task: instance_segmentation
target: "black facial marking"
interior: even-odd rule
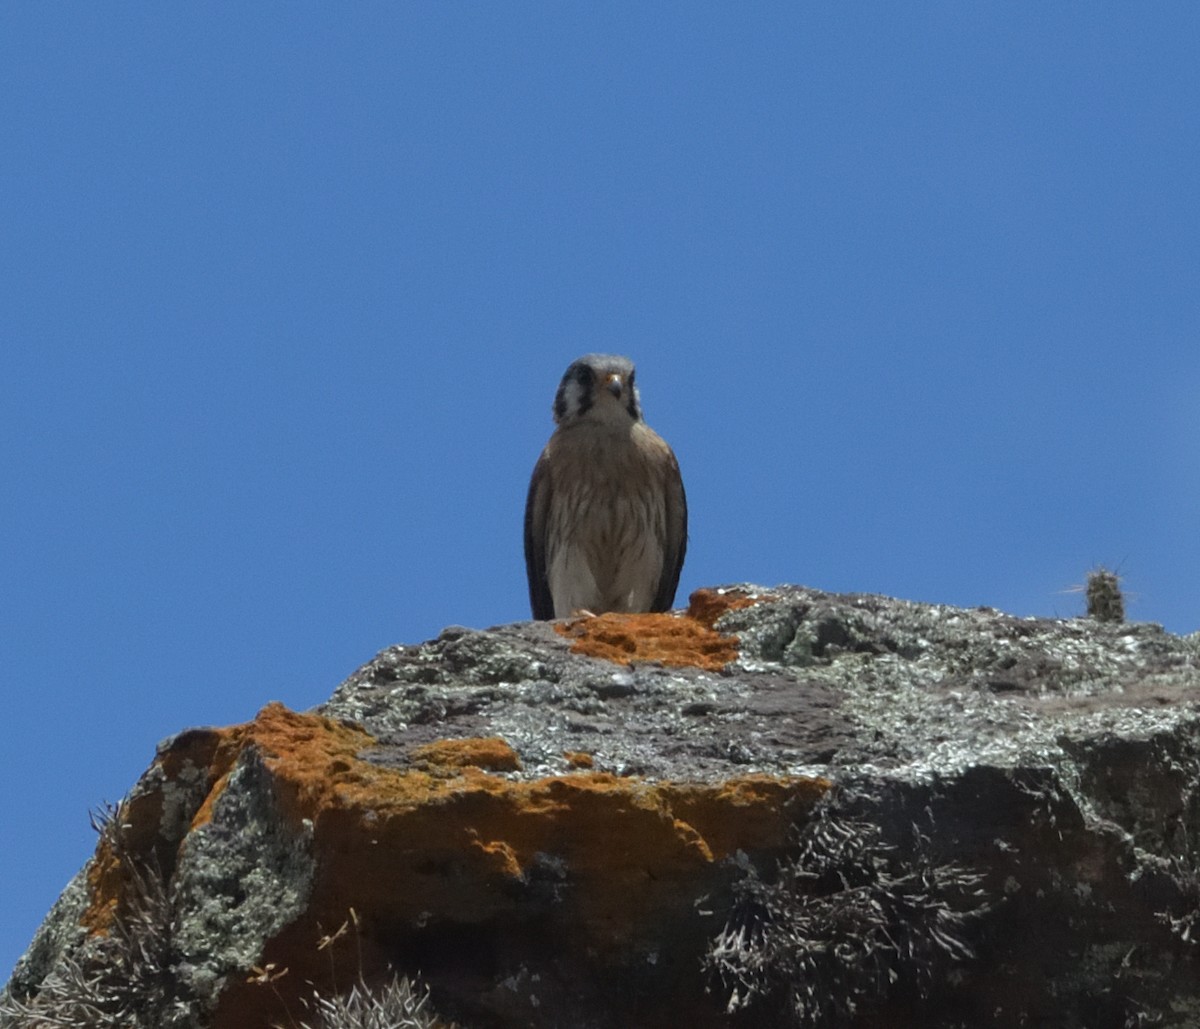
[[[638,393],[635,384],[635,372],[631,369],[627,378],[626,393],[626,409],[632,418],[636,421],[641,418]]]
[[[578,416],[584,414],[593,404],[593,372],[587,364],[581,360],[575,362],[568,368],[561,381],[555,398],[554,411],[555,421],[560,422],[568,413],[568,391],[573,384],[578,388],[574,391],[578,398],[578,409],[572,413]]]
[[[594,395],[594,375],[592,369],[585,365],[577,364],[575,371],[575,379],[579,386],[579,406],[576,415],[583,415],[589,410],[593,403]]]

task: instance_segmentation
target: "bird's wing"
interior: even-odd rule
[[[687,547],[687,511],[686,496],[678,464],[674,454],[667,448],[669,463],[664,484],[666,494],[665,517],[666,534],[663,549],[663,568],[651,609],[656,612],[669,610],[673,604]]]
[[[552,488],[547,455],[544,451],[536,465],[531,479],[526,505],[524,529],[524,546],[532,617],[537,620],[549,620],[555,617],[554,606],[547,578],[546,557],[547,516]]]

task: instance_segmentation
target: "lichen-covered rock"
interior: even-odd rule
[[[1151,624],[1037,619],[789,587],[700,590],[685,613],[447,630],[434,642],[386,650],[348,679],[316,714],[269,705],[247,726],[188,732],[164,744],[85,870],[52,913],[6,988],[0,1025],[41,1025],[35,1019],[112,939],[125,940],[149,871],[160,876],[165,904],[153,1012],[119,1024],[239,1027],[312,1024],[320,998],[396,988],[398,974],[429,986],[429,1008],[463,1026],[1022,1026],[1200,1026],[1200,636],[1176,637]]]

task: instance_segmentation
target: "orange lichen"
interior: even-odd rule
[[[332,908],[356,907],[403,921],[433,909],[449,918],[481,919],[512,902],[507,893],[496,891],[495,877],[520,878],[540,853],[557,854],[570,866],[580,904],[594,924],[620,936],[655,907],[654,896],[691,875],[689,869],[735,851],[781,847],[796,806],[807,808],[827,786],[823,781],[790,777],[747,776],[715,784],[650,783],[604,773],[584,772],[530,781],[514,781],[468,766],[454,777],[376,766],[357,757],[370,738],[360,731],[316,716],[297,714],[272,704],[250,726],[245,740],[258,746],[276,779],[276,794],[292,819],[312,822]],[[481,741],[442,741],[448,747]],[[325,850],[321,840],[337,843]],[[456,868],[451,877],[439,870]]]
[[[210,793],[192,823],[199,828],[209,816],[238,754],[253,747],[271,776],[271,794],[288,822],[311,826],[316,875],[306,913],[271,943],[262,959],[291,969],[296,982],[322,974],[312,944],[318,925],[338,925],[352,907],[378,927],[414,927],[432,916],[442,923],[495,924],[521,916],[522,897],[538,867],[562,868],[571,885],[558,902],[554,917],[571,926],[571,946],[589,949],[622,948],[660,929],[663,918],[691,917],[697,890],[721,859],[738,851],[782,851],[790,828],[829,786],[823,780],[752,775],[715,783],[653,783],[591,770],[521,782],[484,769],[511,768],[516,753],[499,739],[438,741],[415,752],[434,769],[382,767],[359,757],[374,741],[361,728],[270,704],[251,722],[190,743],[190,758],[169,747],[155,762],[177,772],[203,754],[211,761],[204,774]],[[98,851],[86,924],[99,931],[110,923],[126,881],[110,845]],[[222,999],[215,1027],[267,1023],[244,1020],[268,999],[244,984],[231,983]],[[158,832],[162,803],[149,789],[122,816],[135,824],[130,838],[146,843]],[[579,766],[591,756],[574,754]]]
[[[432,766],[453,769],[471,767],[498,772],[518,771],[522,768],[519,756],[506,742],[498,737],[445,740],[437,741],[417,748],[411,753],[412,760]]]
[[[137,855],[144,859],[153,858],[163,867],[173,867],[174,855],[166,851],[159,832],[165,803],[162,787],[135,791],[112,816],[118,824],[102,834],[87,872],[91,902],[81,918],[82,925],[92,933],[106,933],[117,915],[131,872],[123,855]],[[205,777],[209,799],[213,794],[212,783],[223,778],[237,755],[246,727],[238,726],[227,729],[197,729],[179,734],[164,751],[157,755],[150,769],[161,777],[163,787],[199,771]],[[115,846],[115,835],[119,835],[120,847]]]
[[[689,597],[689,603],[686,613],[688,617],[697,621],[708,628],[713,629],[717,620],[723,615],[730,611],[747,607],[772,598],[765,596],[752,596],[741,590],[718,590],[705,588],[694,591]]]
[[[571,652],[623,664],[639,661],[655,662],[678,667],[696,667],[716,672],[737,658],[737,639],[718,634],[709,626],[687,615],[680,616],[667,613],[633,614],[608,613],[554,624],[557,632],[574,640]]]
[[[81,925],[92,934],[106,934],[111,926],[116,915],[119,898],[123,895],[126,873],[109,840],[101,838],[87,872],[88,885],[91,901],[81,917]]]
[[[520,877],[522,873],[519,857],[509,844],[501,840],[483,841],[475,830],[468,830],[469,843],[481,854],[488,858],[493,871],[506,877],[515,879]]]
[[[564,751],[563,756],[569,765],[574,768],[586,769],[590,769],[594,767],[594,756],[586,752],[576,751]]]
[[[228,783],[229,777],[229,770],[225,770],[216,780],[193,817],[190,824],[190,829],[194,830],[199,828],[211,821],[214,805],[223,793]]]
[[[730,854],[739,849],[753,849],[771,845],[783,817],[790,813],[803,814],[832,786],[828,780],[817,778],[800,779],[759,774],[740,777],[713,786],[664,782],[659,788],[677,816],[685,820],[701,834],[716,854]]]

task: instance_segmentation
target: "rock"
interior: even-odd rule
[[[190,731],[165,742],[100,839],[95,855],[49,916],[0,998],[0,1026],[39,1026],[34,1014],[94,1001],[94,1025],[204,1027],[339,1025],[316,999],[388,994],[417,1012],[397,1025],[621,1027],[712,1026],[1200,1026],[1200,635],[1176,637],[1151,624],[1039,619],[797,588],[699,590],[687,612],[450,630],[422,645],[389,648],[350,677],[316,713],[296,713],[271,703],[248,725]]]

